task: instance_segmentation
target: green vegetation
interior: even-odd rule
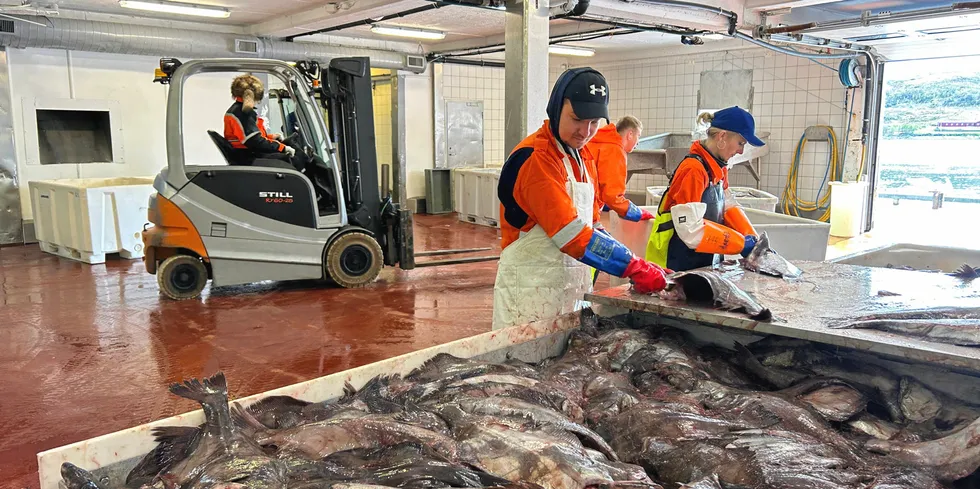
[[[944,78],[929,76],[904,80],[894,80],[887,82],[884,93],[885,103],[882,128],[884,137],[890,139],[902,139],[926,136],[934,137],[939,136],[975,139],[980,139],[980,134],[940,133],[935,130],[937,122],[971,122],[980,121],[980,73],[970,75],[955,75]]]

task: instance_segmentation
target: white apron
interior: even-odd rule
[[[494,288],[493,311],[493,330],[545,319],[549,319],[584,308],[588,305],[584,300],[584,295],[592,290],[592,268],[563,253],[539,225],[535,225],[529,232],[521,232],[520,237],[501,252]],[[588,173],[583,164],[582,171],[585,182],[578,182],[572,169],[569,156],[562,151],[564,164],[568,177],[565,187],[573,201],[579,217],[587,222],[592,223],[595,190]]]

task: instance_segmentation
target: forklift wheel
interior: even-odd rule
[[[156,273],[158,285],[163,294],[172,299],[177,300],[192,299],[198,297],[206,284],[208,279],[207,269],[200,259],[194,256],[186,255],[174,255],[163,261],[159,266]]]
[[[326,253],[325,268],[328,276],[344,288],[355,288],[362,287],[374,281],[383,266],[383,254],[380,245],[369,235],[359,232],[351,232],[340,237],[330,245]]]

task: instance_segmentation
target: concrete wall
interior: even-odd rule
[[[406,90],[405,105],[402,109],[406,115],[406,161],[407,167],[406,198],[421,197],[425,196],[425,169],[435,168],[435,155],[433,125],[433,79],[430,70],[420,75],[410,74],[406,75],[403,89]]]
[[[160,60],[155,57],[128,56],[40,49],[8,49],[16,152],[21,188],[21,205],[25,219],[32,219],[28,182],[32,180],[137,176],[153,176],[166,165],[165,122],[167,87],[152,82],[153,73]],[[29,156],[32,147],[37,148],[37,130],[29,113],[36,108],[80,108],[84,106],[110,108],[113,126],[118,128],[113,137],[121,137],[121,155],[116,155],[117,163],[104,163],[41,165]],[[191,164],[223,164],[220,154],[206,134],[207,129],[222,131],[222,116],[231,102],[228,91],[231,75],[201,75],[188,80],[188,96],[185,100],[185,150]]]

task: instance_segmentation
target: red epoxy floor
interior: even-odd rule
[[[316,283],[266,283],[206,291],[201,301],[173,302],[159,296],[154,276],[146,274],[141,262],[110,258],[105,265],[85,265],[41,252],[36,245],[0,248],[0,482],[0,487],[38,488],[36,457],[38,452],[195,409],[196,405],[167,393],[167,384],[187,378],[209,375],[220,369],[228,375],[232,398],[246,396],[490,330],[495,262],[418,269],[411,271],[385,269],[376,284],[360,290],[347,290]],[[415,245],[417,250],[452,249],[494,246],[493,254],[500,254],[496,229],[460,223],[452,216],[416,216]]]

